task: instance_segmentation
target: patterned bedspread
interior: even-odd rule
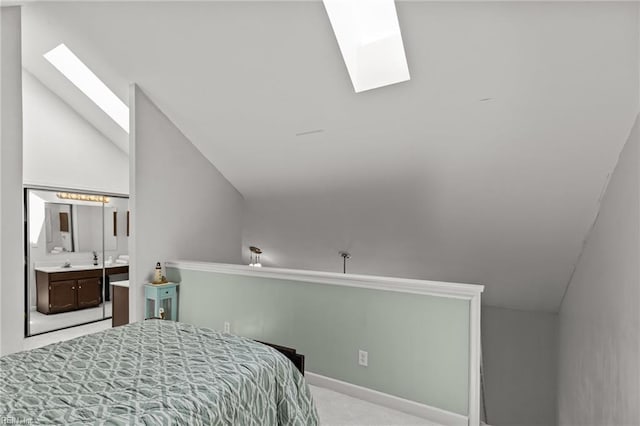
[[[122,425],[317,425],[319,421],[309,389],[301,375],[288,360],[274,349],[247,339],[172,321],[148,320],[32,350],[10,355],[0,358],[0,418],[18,423],[80,425],[93,424]]]

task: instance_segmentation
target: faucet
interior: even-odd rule
[[[71,263],[69,259],[67,259],[62,267],[65,268],[69,268],[71,267]]]
[[[96,251],[91,252],[93,253],[93,265],[96,266],[98,265],[98,255]]]

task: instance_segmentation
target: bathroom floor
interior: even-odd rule
[[[110,301],[109,301],[97,307],[62,313],[46,315],[39,312],[33,307],[30,313],[30,334],[32,335],[68,327],[79,324],[100,320],[104,318],[111,317],[112,313],[112,306]],[[104,304],[104,317],[103,314],[103,306]]]

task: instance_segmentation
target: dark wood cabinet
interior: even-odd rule
[[[92,270],[61,272],[48,273],[41,271],[36,271],[37,302],[37,310],[42,313],[47,314],[65,312],[80,309],[99,306],[102,301],[101,293],[102,273],[101,269]]]
[[[103,301],[103,269],[88,269],[86,270],[79,270],[48,272],[36,269],[37,309],[40,313],[49,314],[64,312],[99,306]],[[118,274],[128,273],[128,265],[119,266],[106,268],[106,276]]]
[[[129,285],[128,281],[123,281],[112,284],[113,292],[113,302],[112,327],[128,324],[129,322]]]
[[[62,312],[76,309],[77,303],[76,280],[66,280],[68,281],[51,282],[48,289],[49,299],[48,309],[50,313]]]
[[[86,279],[77,279],[77,305],[78,309],[81,309],[89,307],[94,307],[99,305],[101,301],[101,279],[97,278],[90,278]]]

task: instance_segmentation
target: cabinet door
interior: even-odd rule
[[[62,312],[77,309],[76,288],[76,280],[68,280],[64,281],[51,282],[49,285],[49,310],[51,313],[58,312]]]
[[[83,308],[99,306],[101,302],[101,287],[99,278],[88,278],[86,279],[79,279],[77,288],[78,308]]]

